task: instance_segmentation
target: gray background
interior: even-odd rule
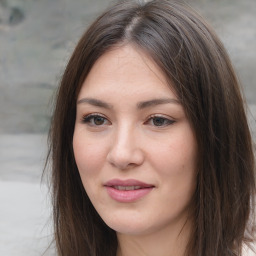
[[[0,133],[43,133],[47,132],[51,110],[51,97],[60,79],[64,67],[78,39],[87,26],[92,20],[105,6],[109,5],[110,0],[72,0],[0,0],[0,119]],[[256,84],[256,0],[186,0],[204,15],[217,31],[231,56],[232,60],[242,82],[246,98],[249,104],[255,104]]]
[[[52,108],[53,95],[57,87],[64,68],[79,38],[85,29],[101,10],[108,6],[111,1],[105,0],[0,0],[0,231],[0,255],[15,256],[28,256],[41,255],[51,237],[51,223],[47,221],[50,215],[50,207],[46,184],[40,183],[40,179],[46,154],[46,139]],[[256,127],[255,123],[256,111],[256,0],[186,0],[189,4],[196,8],[214,27],[224,43],[229,53],[242,84],[245,97],[249,106],[248,117],[254,138],[256,138]],[[49,251],[46,255],[50,255]]]

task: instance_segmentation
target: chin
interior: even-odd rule
[[[111,228],[115,231],[120,234],[133,235],[133,236],[146,235],[150,233],[150,228],[146,227],[138,226],[136,226],[133,224],[129,225],[113,225]]]
[[[139,236],[149,235],[154,233],[162,229],[165,225],[161,223],[158,223],[154,225],[153,226],[151,221],[145,219],[144,221],[143,221],[131,219],[116,220],[118,219],[111,221],[105,223],[109,226],[109,227],[115,231],[120,234],[124,234],[128,235]]]
[[[125,218],[119,219],[121,218],[114,218],[116,219],[106,220],[105,222],[109,227],[118,233],[124,234],[135,235],[140,235],[145,234],[149,232],[151,228],[150,227],[146,222],[148,223],[150,222],[144,221],[144,222],[134,218]]]

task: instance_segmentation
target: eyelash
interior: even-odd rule
[[[154,121],[154,119],[159,119],[165,123],[162,125],[158,125],[152,124],[153,126],[158,127],[165,127],[171,125],[175,123],[175,120],[167,118],[161,115],[152,115],[152,117],[151,115],[144,124],[147,124],[152,121],[153,123]]]
[[[111,124],[108,120],[108,119],[103,116],[103,115],[95,113],[96,114],[91,114],[87,115],[82,118],[82,123],[87,124],[91,126],[99,127],[105,125],[108,121],[110,125]],[[150,122],[152,122],[151,125],[157,127],[165,127],[171,125],[175,123],[175,120],[167,118],[161,115],[152,115],[143,123],[146,124],[150,124]],[[156,118],[157,119],[162,121],[163,123],[159,125],[156,125],[156,123],[154,123],[154,118],[156,122]],[[96,124],[95,122],[96,118],[100,118],[103,123],[99,124]],[[98,121],[100,121],[99,119]]]
[[[96,114],[91,114],[87,115],[82,118],[82,123],[87,124],[91,126],[101,126],[104,124],[100,124],[100,125],[95,123],[95,119],[98,118],[102,118],[104,122],[108,121],[107,118],[106,119],[103,115],[95,113]],[[92,123],[93,121],[94,119],[94,123]]]

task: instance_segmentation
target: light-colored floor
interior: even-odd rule
[[[11,256],[42,256],[44,252],[50,243],[52,236],[51,236],[50,211],[50,205],[47,199],[47,188],[36,183],[12,181],[0,181],[0,231],[0,255]],[[47,252],[44,256],[49,256],[51,252]]]
[[[51,211],[50,200],[48,186],[43,182],[41,182],[41,175],[45,156],[46,146],[46,135],[21,135],[0,135],[0,231],[0,255],[11,256],[41,256],[50,244],[52,237],[52,228],[50,215]],[[48,251],[44,256],[50,256],[52,252]]]

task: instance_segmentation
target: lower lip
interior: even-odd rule
[[[140,199],[150,193],[153,188],[154,187],[145,188],[134,190],[119,190],[112,187],[106,187],[108,193],[111,198],[119,202],[125,203],[134,202]]]

